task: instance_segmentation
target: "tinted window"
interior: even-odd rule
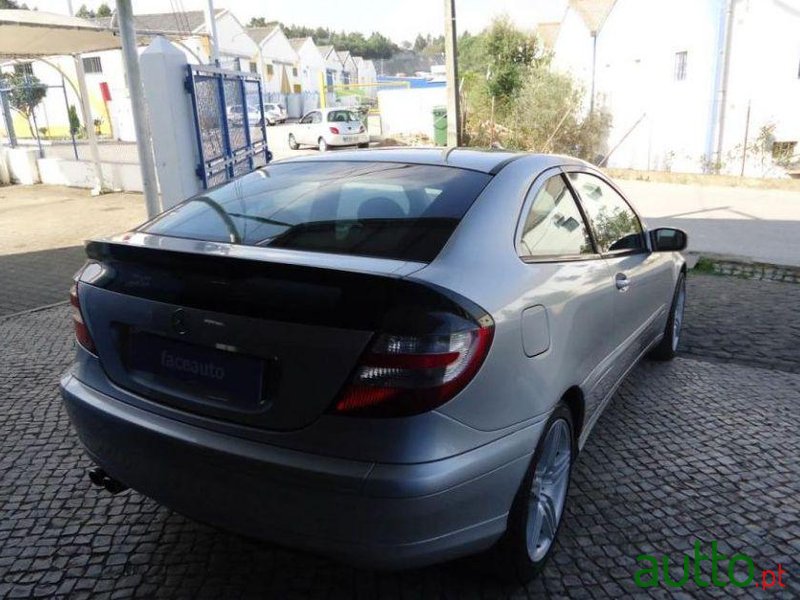
[[[579,195],[593,229],[600,252],[609,252],[641,249],[645,248],[641,225],[636,215],[622,196],[600,178],[586,173],[569,173],[569,179]]]
[[[336,110],[328,113],[327,118],[328,122],[356,122],[360,120],[355,114],[350,111],[344,110]]]
[[[520,243],[520,253],[524,256],[537,257],[575,256],[594,253],[585,223],[572,195],[561,175],[549,178],[536,194],[525,223]]]
[[[346,254],[383,257],[428,262],[438,254],[467,210],[490,179],[489,175],[450,167],[362,162],[308,162],[272,165],[186,201],[144,225],[140,230],[149,233],[203,240]]]

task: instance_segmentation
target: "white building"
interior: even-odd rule
[[[609,109],[614,120],[609,142],[609,166],[631,168],[698,172],[712,168],[719,161],[723,172],[741,173],[744,145],[754,145],[763,127],[774,126],[774,143],[768,142],[767,154],[750,152],[744,165],[746,175],[776,174],[771,158],[771,147],[781,152],[797,152],[800,139],[800,32],[800,0],[564,0],[564,16],[559,24],[543,24],[539,31],[543,43],[553,45],[553,68],[573,74],[584,86],[587,93],[587,111],[592,102]]]
[[[259,46],[264,64],[264,70],[263,75],[265,91],[269,93],[280,93],[285,94],[301,92],[302,88],[302,82],[300,74],[300,59],[297,53],[279,25],[275,24],[271,26],[246,29],[250,36]]]
[[[332,45],[319,46],[319,50],[326,63],[326,86],[331,87],[342,83],[342,71],[343,67],[340,59],[338,53]]]
[[[374,97],[376,93],[376,89],[375,84],[378,80],[378,74],[375,70],[375,64],[370,60],[366,60],[358,56],[354,56],[353,61],[356,66],[356,79],[359,84],[366,86],[360,91]]]
[[[121,49],[83,54],[83,61],[92,112],[100,133],[123,141],[135,141],[135,134],[130,99],[126,82]],[[178,13],[141,14],[133,16],[141,54],[155,34],[167,35],[186,55],[190,63],[210,63],[210,52],[203,11],[187,11]],[[257,71],[257,47],[233,14],[223,8],[215,11],[221,66],[241,70]],[[48,130],[49,135],[68,136],[68,120],[66,104],[79,105],[77,95],[67,83],[67,103],[61,90],[52,88],[36,111],[37,126]],[[34,75],[46,85],[61,86],[61,75],[57,70],[41,61],[19,63],[16,67],[9,63],[2,70],[24,69]],[[70,56],[56,56],[46,59],[62,69],[70,80],[76,81],[74,62]],[[14,127],[20,137],[27,137],[29,133],[26,122],[15,117]],[[113,16],[94,20],[101,27],[116,29],[117,25]]]
[[[322,88],[326,71],[326,62],[319,49],[310,36],[303,38],[294,38],[289,41],[297,54],[299,59],[300,76],[302,91],[322,93]]]
[[[345,84],[357,83],[357,67],[349,51],[345,50],[336,52],[342,65],[342,83]]]

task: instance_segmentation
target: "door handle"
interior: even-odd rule
[[[630,281],[627,276],[623,273],[618,273],[615,278],[615,283],[618,290],[623,292],[628,290],[630,286]]]

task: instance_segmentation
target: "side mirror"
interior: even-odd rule
[[[659,228],[650,232],[651,240],[651,244],[654,251],[659,252],[677,252],[685,250],[687,246],[688,240],[687,234],[683,230],[672,228]]]

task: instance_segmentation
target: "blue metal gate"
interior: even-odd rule
[[[206,189],[223,183],[265,165],[273,158],[268,148],[264,115],[264,98],[260,78],[257,74],[225,70],[205,65],[188,65],[188,74],[185,84],[187,92],[191,95],[198,149],[200,160],[196,172]]]

